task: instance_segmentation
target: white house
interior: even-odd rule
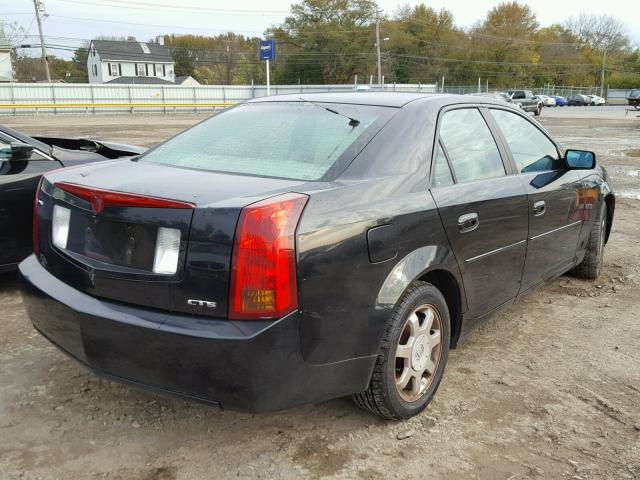
[[[92,40],[88,49],[87,66],[89,83],[162,84],[175,84],[174,62],[169,48],[161,43],[149,42],[98,40]]]
[[[3,27],[2,23],[0,21],[0,83],[5,82],[9,82],[13,81],[13,73],[11,53],[11,46],[6,38]]]

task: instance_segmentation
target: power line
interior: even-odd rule
[[[87,5],[114,7],[125,9],[148,10],[151,8],[155,11],[161,10],[178,11],[191,11],[203,13],[215,13],[221,15],[241,15],[264,16],[282,16],[290,13],[289,11],[263,10],[222,9],[218,8],[192,6],[186,5],[171,5],[137,1],[119,0],[104,0],[99,2],[95,0],[56,0],[68,3]]]

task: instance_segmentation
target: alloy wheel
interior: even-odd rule
[[[399,338],[395,356],[395,374],[396,388],[401,398],[408,402],[414,402],[423,396],[433,380],[439,364],[442,353],[442,322],[441,317],[434,305],[426,304],[415,309],[406,320]]]

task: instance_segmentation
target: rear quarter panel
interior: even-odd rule
[[[302,348],[305,359],[314,364],[325,364],[353,358],[376,355],[386,322],[399,298],[411,282],[431,268],[444,268],[458,276],[457,264],[451,252],[434,202],[428,191],[389,196],[384,196],[382,185],[342,187],[338,192],[315,195],[308,204],[298,234],[298,273]],[[390,234],[385,241],[394,247],[395,255],[391,258],[375,263],[371,261],[367,243],[367,231],[381,225],[390,225]]]

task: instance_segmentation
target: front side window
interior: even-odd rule
[[[506,174],[499,151],[491,132],[480,112],[475,108],[466,108],[446,112],[443,117],[440,129],[440,137],[447,151],[457,182],[464,182],[498,177]]]
[[[433,183],[433,187],[437,187],[451,185],[454,183],[453,179],[446,157],[442,148],[438,142],[434,164]]]
[[[173,138],[139,159],[145,161],[200,170],[304,180],[316,180],[322,178],[334,164],[351,161],[394,112],[391,108],[358,105],[293,102],[265,102],[244,104],[219,114]],[[358,120],[357,126],[347,118],[327,111],[324,106]]]
[[[558,154],[556,147],[543,132],[526,119],[515,113],[497,109],[490,110],[504,136],[511,151],[518,170],[522,173],[555,170],[562,169],[564,165]]]

